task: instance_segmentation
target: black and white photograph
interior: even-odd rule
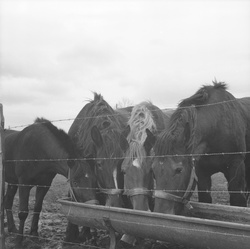
[[[250,244],[250,93],[250,0],[48,0],[1,0],[0,5],[0,195],[0,248],[7,249],[167,249],[248,249]]]

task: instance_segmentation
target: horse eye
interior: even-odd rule
[[[181,174],[183,170],[184,169],[180,167],[175,169],[175,174]]]
[[[78,185],[77,181],[73,181],[73,185],[76,186]]]

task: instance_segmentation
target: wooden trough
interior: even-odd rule
[[[61,203],[63,213],[68,219],[72,223],[83,226],[87,226],[100,229],[105,229],[109,231],[111,240],[110,244],[110,248],[115,249],[115,231],[121,234],[129,234],[135,236],[169,242],[175,244],[181,244],[189,247],[203,249],[201,248],[212,249],[234,249],[238,248],[243,249],[250,249],[250,208],[235,207],[222,205],[217,205],[191,202],[193,209],[189,211],[186,210],[184,216],[171,215],[126,209],[91,205],[72,202],[68,199],[62,199],[58,201]]]

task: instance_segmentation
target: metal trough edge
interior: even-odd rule
[[[245,224],[233,222],[204,219],[193,217],[180,216],[156,213],[119,208],[91,205],[80,203],[71,202],[69,199],[58,200],[62,206],[62,212],[72,223],[83,226],[87,226],[109,230],[106,224],[107,219],[114,230],[121,234],[129,234],[140,237],[171,242],[184,245],[195,248],[204,248],[233,249],[238,248],[245,249],[249,248],[250,242],[250,224]],[[214,213],[215,207],[216,206],[225,212],[225,207],[229,208],[230,212],[243,211],[243,213],[249,214],[249,208],[243,208],[218,205],[211,205]],[[207,209],[207,204],[192,203],[194,208],[198,210]]]

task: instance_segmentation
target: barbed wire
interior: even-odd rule
[[[41,240],[39,241],[45,240],[49,242],[53,242],[59,244],[77,246],[82,246],[83,248],[104,249],[104,247],[100,246],[90,245],[91,241],[87,242],[80,243],[66,242],[64,240],[58,239],[49,238],[38,236],[24,234],[24,237],[31,238],[35,238]],[[207,230],[201,231],[200,229],[190,228],[186,228],[175,226],[173,228],[172,224],[171,227],[167,225],[158,225],[153,224],[149,225],[152,226],[161,228],[174,229],[192,232],[201,232],[208,233],[212,235],[216,233],[218,236],[218,231],[214,232],[215,231]],[[128,224],[134,224],[141,226],[145,224],[140,222],[127,221],[119,219],[111,218],[109,219],[112,221],[119,222],[123,224],[124,224],[124,222]],[[245,235],[240,235],[232,233],[221,233],[219,232],[220,235],[224,235],[226,237],[234,237],[235,239],[240,238],[249,238],[249,236]],[[42,216],[44,214],[48,214],[55,213],[57,212],[47,212],[42,210],[41,212]],[[86,216],[85,217],[81,215],[81,218],[96,219],[96,217]],[[20,234],[16,233],[11,232],[13,233],[8,233],[17,236]],[[29,212],[30,217],[33,213],[37,213],[36,212]],[[57,236],[62,236],[60,233],[56,232],[54,233],[59,235]],[[46,221],[46,217],[41,217],[41,220],[45,219]],[[67,218],[67,215],[60,214],[66,218]],[[57,219],[54,217],[50,218],[51,219]],[[151,243],[156,243],[156,241],[154,240],[152,240],[155,241]],[[100,229],[98,230],[102,230],[104,229]],[[102,240],[101,237],[100,240]],[[225,192],[227,191],[222,191]]]
[[[126,157],[122,156],[124,157],[117,157],[107,158],[103,157],[83,158],[60,158],[40,159],[6,159],[3,161],[8,162],[49,162],[68,161],[79,161],[98,160],[119,160],[128,159],[131,157]],[[210,156],[217,156],[236,155],[242,155],[249,154],[250,152],[250,151],[246,151],[244,152],[226,152],[210,153],[190,154],[176,154],[174,155],[170,154],[162,155],[154,156],[156,155],[150,156],[144,156],[141,158],[152,158],[150,159],[156,158],[175,157],[191,157]]]
[[[182,157],[189,156],[187,157],[206,156],[214,156],[237,155],[241,155],[250,154],[250,150],[245,152],[236,152],[214,153],[195,154],[173,155],[166,155],[158,156],[157,157],[162,158],[167,157]],[[40,162],[63,161],[69,161],[90,160],[85,158],[63,159],[54,159],[33,159],[11,160],[5,160],[5,162],[35,162],[42,161]],[[103,115],[96,117],[72,118],[53,120],[49,122],[53,123],[58,122],[63,122],[76,120],[80,120],[98,118],[110,116],[118,116],[122,114],[117,113],[112,115]],[[228,103],[229,102],[237,101],[237,99],[232,100],[203,105],[192,106],[184,107],[178,107],[179,109],[196,107],[211,106]],[[38,238],[44,240],[51,241],[59,243],[66,243],[62,240],[54,240],[54,239],[35,236],[25,234],[25,237]],[[242,191],[215,190],[210,191],[216,193],[242,193]],[[125,157],[117,157],[113,158],[91,158],[97,160],[119,160],[127,158]],[[200,232],[200,229],[192,229],[177,227],[172,227],[171,225],[171,229],[187,230],[194,232]],[[143,225],[143,223],[135,222],[131,222],[118,219],[111,219],[118,222],[135,224],[139,225]],[[226,236],[240,237],[244,237],[249,238],[249,236],[232,234],[233,233],[220,233]],[[37,185],[13,184],[14,185],[20,186],[39,187],[49,187],[47,186]],[[29,123],[25,125],[11,126],[10,129],[13,129],[23,127],[30,125]],[[88,248],[92,248],[105,249],[102,247],[88,245],[84,245],[81,243],[80,245],[87,246]],[[212,234],[218,234],[218,232],[204,230],[204,232]],[[169,227],[167,226],[151,224],[151,226],[164,227]],[[162,110],[174,110],[177,108],[166,108]],[[68,244],[75,245],[79,245],[78,243],[67,242]],[[155,156],[147,156],[144,158],[154,158]],[[91,189],[95,190],[99,190],[99,188],[91,188]],[[78,188],[85,190],[90,188]],[[179,190],[179,192],[186,192],[183,190]],[[197,191],[198,192],[209,192],[207,191]],[[16,233],[12,233],[10,234],[20,235]],[[91,219],[91,216],[86,218]],[[154,191],[153,189],[148,191]],[[171,190],[174,192],[177,190]],[[42,211],[41,213],[47,213]],[[30,212],[34,214],[36,212]],[[96,217],[92,217],[93,220]],[[243,192],[246,193],[248,192]]]
[[[238,238],[249,239],[250,237],[249,235],[241,234],[237,234],[230,232],[222,232],[214,231],[210,229],[200,229],[183,227],[179,226],[175,226],[171,225],[171,226],[163,224],[150,224],[150,226],[161,228],[169,229],[173,229],[178,231],[179,230],[192,232],[199,233],[203,232],[204,233],[212,235],[221,235],[227,237],[233,237],[236,239]],[[80,245],[85,247],[92,248],[104,249],[103,247],[91,245],[86,242],[80,243],[66,242],[63,240],[48,238],[25,234],[24,235],[25,237],[30,238],[36,238],[40,240],[46,240],[52,242],[56,242],[57,244],[72,245]],[[130,224],[140,226],[144,226],[145,224],[146,223],[124,220],[123,218],[123,220],[109,216],[110,221],[113,221],[122,224],[127,223],[125,224]],[[89,220],[96,220],[96,217],[94,217],[90,215],[86,216],[82,215],[81,216],[82,219],[86,218]],[[19,236],[20,234],[12,232],[8,233],[11,235]],[[66,217],[67,219],[67,215],[63,215]],[[97,229],[100,230],[105,230],[103,229]],[[43,213],[45,212],[40,212]]]
[[[210,229],[200,229],[183,227],[179,226],[175,226],[171,225],[171,226],[160,224],[150,224],[150,226],[161,228],[178,230],[193,232],[197,233],[201,233],[201,232],[212,235],[221,235],[227,237],[234,237],[235,239],[240,238],[246,239],[245,238],[249,239],[250,237],[249,235],[241,234],[236,234],[228,232],[222,232],[214,231]],[[144,226],[145,224],[146,223],[131,221],[123,220],[116,218],[109,217],[110,221],[113,221],[118,223],[125,224],[123,223],[130,224],[140,226]],[[88,216],[81,215],[81,217],[82,219],[87,218],[87,220],[96,220],[96,217],[88,215]],[[64,241],[60,240],[56,240],[38,237],[38,238],[47,240],[51,241],[55,241],[59,243],[61,243]],[[84,246],[88,246],[91,248],[103,248],[101,247],[94,246],[88,245],[82,245]],[[26,237],[37,237],[35,236],[27,235],[25,234]],[[75,245],[77,243],[72,243],[70,242],[69,244]],[[13,233],[13,234],[18,235],[17,233]]]
[[[113,158],[84,158],[64,159],[33,159],[13,160],[6,160],[4,161],[10,163],[17,162],[50,162],[71,161],[84,161],[92,159],[95,160],[121,160],[126,158],[128,157],[115,157]],[[216,153],[194,154],[174,155],[169,155],[157,156],[157,157],[162,158],[169,157],[182,157],[186,156],[190,157],[205,156],[219,156],[232,155],[236,155],[249,154],[250,152],[250,151],[245,151],[247,152],[236,152],[220,153]],[[25,184],[11,183],[9,184],[14,186],[31,187],[47,187],[49,186],[43,185],[37,185]],[[78,189],[87,190],[94,190],[98,191],[100,189],[98,188],[87,188],[77,187]],[[230,193],[242,193],[242,191],[230,191]],[[152,158],[156,157],[156,156],[145,156],[144,158]],[[176,192],[176,190],[168,190],[168,192]],[[211,190],[211,192],[221,192],[221,191],[218,191]],[[179,190],[179,192],[185,192],[185,190]],[[207,191],[200,191],[196,190],[199,192],[209,192]],[[65,181],[67,182],[66,183],[70,180],[69,179]],[[229,192],[227,191],[222,191],[222,192]],[[248,193],[246,190],[244,193]],[[155,191],[153,190],[148,190],[151,191]],[[109,189],[104,189],[107,190]]]
[[[179,109],[183,109],[201,107],[206,107],[223,104],[234,102],[238,101],[238,99],[232,99],[234,100],[230,100],[213,103],[201,105],[193,105],[185,107],[179,107],[174,108],[172,107],[160,109],[163,111],[174,110]],[[101,115],[93,117],[89,117],[89,116],[81,118],[69,118],[53,120],[50,120],[51,123],[62,122],[70,121],[79,120],[95,119],[105,117],[110,117],[119,116],[123,114],[117,112],[116,113],[107,115]],[[7,129],[14,129],[19,128],[26,127],[35,123],[29,123],[31,124],[26,124],[14,126],[11,126]],[[114,109],[114,111],[124,109],[122,108],[116,108],[118,109]],[[152,112],[157,111],[159,110],[157,109],[153,110],[151,110]],[[41,121],[40,124],[42,123]]]
[[[236,193],[245,194],[249,193],[248,191],[226,190],[199,190],[197,189],[193,192],[202,193],[230,193]],[[8,184],[12,186],[23,187],[32,187],[30,188],[37,187],[43,187],[45,188],[50,187],[50,188],[55,186],[38,185],[24,184],[15,183],[17,184],[12,183]],[[100,188],[96,187],[97,188],[81,187],[75,187],[76,189],[81,190],[89,190],[100,191]],[[164,190],[164,192],[183,193],[187,192],[185,191],[187,190],[174,190],[168,189],[170,190]],[[125,192],[129,190],[134,190],[132,189],[128,189],[124,188],[126,189],[117,189],[120,190]],[[149,189],[146,191],[154,193],[153,192],[156,190],[154,189]],[[63,184],[60,184],[60,186],[66,185],[70,185],[69,184],[67,181]],[[109,190],[109,188],[102,188],[103,191]]]

